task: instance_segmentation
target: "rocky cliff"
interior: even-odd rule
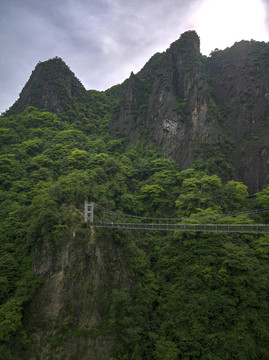
[[[211,57],[207,59],[207,77],[212,97],[217,107],[220,127],[225,136],[232,141],[233,149],[230,154],[232,163],[235,169],[238,178],[248,184],[251,191],[258,191],[265,183],[269,168],[269,80],[269,44],[252,41],[250,42],[242,41],[223,51],[217,51],[213,53]]]
[[[264,185],[269,168],[268,136],[269,112],[269,69],[268,65],[269,53],[269,45],[264,43],[243,41],[223,51],[216,51],[209,57],[201,56],[199,38],[194,31],[185,32],[165,53],[154,55],[141,71],[136,75],[132,74],[127,82],[125,92],[119,112],[111,124],[112,133],[115,129],[120,129],[123,133],[134,141],[140,138],[145,138],[148,144],[153,144],[160,148],[165,156],[177,159],[183,169],[190,167],[195,160],[200,159],[205,162],[210,158],[215,162],[216,168],[224,161],[232,164],[235,170],[235,174],[229,171],[224,174],[224,178],[235,177],[248,185],[250,192],[258,191]]]
[[[44,277],[44,283],[38,293],[25,311],[24,327],[28,332],[27,351],[23,352],[21,348],[13,354],[13,358],[19,360],[23,358],[32,359],[76,359],[87,360],[106,359],[110,358],[116,336],[112,328],[112,323],[108,315],[111,304],[111,292],[115,287],[129,293],[132,283],[131,279],[127,276],[123,249],[110,239],[112,235],[104,232],[98,236],[93,229],[82,228],[76,229],[71,226],[61,246],[57,246],[49,241],[44,241],[42,247],[34,254],[33,269],[36,275]]]
[[[200,51],[200,40],[195,32],[187,32],[164,53],[155,55],[137,75],[131,74],[127,84],[125,94],[118,117],[112,123],[112,130],[117,125],[125,135],[136,138],[146,136],[148,143],[153,143],[162,150],[165,156],[179,159],[183,169],[190,167],[194,158],[193,153],[196,147],[196,139],[207,142],[216,141],[222,137],[218,129],[217,119],[213,111],[210,107],[210,97],[205,76],[205,66]]]

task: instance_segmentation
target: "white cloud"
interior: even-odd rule
[[[269,35],[265,26],[265,12],[264,5],[261,0],[206,0],[196,12],[193,20],[196,25],[197,31],[202,39],[201,44],[201,50],[203,54],[208,54],[216,48],[222,49],[228,46],[232,46],[236,41],[245,40],[269,40]]]

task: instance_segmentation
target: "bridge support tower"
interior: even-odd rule
[[[88,215],[90,215],[90,224],[93,224],[94,210],[94,203],[92,202],[85,202],[84,205],[84,222],[87,223],[88,221]]]

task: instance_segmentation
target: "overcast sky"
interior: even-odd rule
[[[216,48],[223,49],[237,41],[251,39],[269,42],[269,0],[0,0],[0,104],[0,114],[14,103],[37,63],[59,55],[63,59],[87,89],[104,90],[123,81],[129,76],[131,71],[137,72],[154,53],[163,51],[184,32],[188,30],[196,30],[201,40],[201,52],[206,55]]]

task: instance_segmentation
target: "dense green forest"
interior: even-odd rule
[[[83,205],[85,200],[94,201],[105,208],[133,215],[149,217],[185,217],[187,222],[252,223],[269,223],[269,213],[255,210],[269,207],[269,185],[250,198],[245,184],[234,180],[226,181],[221,178],[222,170],[232,166],[216,155],[206,162],[198,161],[189,169],[181,171],[180,163],[162,157],[160,152],[140,141],[131,146],[125,137],[111,138],[108,127],[116,96],[110,92],[102,93],[91,91],[87,105],[77,106],[60,114],[55,114],[29,107],[19,114],[0,117],[0,214],[0,359],[12,359],[13,347],[21,348],[22,358],[27,359],[27,348],[31,340],[24,325],[24,310],[36,295],[45,280],[32,271],[32,262],[36,252],[45,240],[55,248],[60,247],[70,225],[75,223],[81,231],[89,231],[83,222]],[[126,260],[128,275],[132,282],[130,292],[115,286],[103,308],[103,332],[112,332],[115,337],[111,358],[116,359],[192,360],[196,359],[213,360],[254,360],[269,359],[269,320],[268,316],[269,252],[269,235],[214,233],[165,233],[97,229],[95,236],[101,239],[109,239],[119,246]],[[72,326],[62,330],[67,339],[72,331]]]

